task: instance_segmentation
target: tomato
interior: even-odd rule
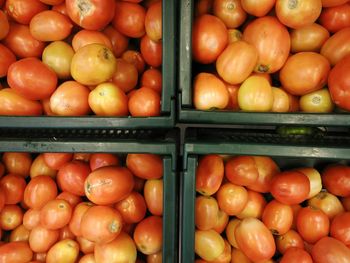
[[[297,218],[297,229],[303,240],[309,243],[314,244],[323,237],[328,235],[330,226],[330,221],[327,215],[321,210],[315,208],[309,207],[302,207],[298,213]]]
[[[30,248],[34,251],[32,252],[41,253],[47,252],[58,240],[59,236],[59,230],[50,230],[38,225],[31,230],[29,237],[29,242]]]
[[[350,244],[350,225],[349,227],[350,219],[350,212],[342,212],[335,216],[333,220],[331,222],[330,231],[330,235],[335,238],[339,240],[347,246],[349,246]]]
[[[231,260],[231,254],[232,254],[231,250],[231,246],[228,241],[224,239],[225,245],[224,250],[217,258],[212,261],[209,262],[212,263],[219,263],[230,262]]]
[[[6,175],[0,179],[0,185],[1,189],[5,194],[5,204],[15,204],[19,203],[23,199],[24,191],[26,187],[26,183],[24,178],[16,174],[11,173]]]
[[[96,262],[100,263],[115,262],[136,262],[137,252],[135,244],[132,238],[128,234],[121,232],[114,240],[108,243],[102,244],[96,244],[95,249],[95,258]]]
[[[240,213],[236,215],[238,219],[242,219],[251,217],[256,218],[261,218],[265,207],[267,203],[262,194],[251,190],[248,190],[248,200],[244,208]]]
[[[33,260],[37,260],[32,262],[32,263],[36,263],[45,262],[47,253],[34,253]]]
[[[40,2],[50,5],[58,5],[63,3],[65,1],[63,0],[39,0]]]
[[[21,24],[29,24],[32,18],[37,14],[48,9],[49,7],[43,3],[39,1],[35,0],[6,0],[5,6],[5,10],[9,17],[10,17],[17,22]]]
[[[58,195],[57,195],[56,199],[64,200],[68,202],[71,206],[73,208],[78,204],[82,202],[82,198],[80,196],[72,194],[73,193],[63,191]]]
[[[90,153],[83,153],[85,152],[81,153],[82,152],[78,153],[76,151],[73,155],[73,160],[76,160],[85,162],[89,163],[90,158],[92,154]]]
[[[301,168],[296,168],[296,170],[302,173],[307,176],[310,182],[310,191],[308,197],[308,199],[313,197],[317,195],[322,189],[322,182],[320,173],[314,168],[310,167],[299,167]]]
[[[114,0],[99,1],[97,0],[75,0],[71,1],[66,1],[67,12],[69,16],[74,22],[80,26],[85,29],[92,30],[101,30],[111,22],[114,16],[115,12],[116,5]]]
[[[231,262],[249,263],[253,262],[240,250],[236,248],[233,248],[231,252]]]
[[[281,22],[285,25],[291,28],[299,28],[304,26],[309,25],[315,22],[321,13],[322,9],[322,0],[312,0],[305,2],[282,0],[277,0],[275,8],[276,12],[276,15]]]
[[[227,225],[228,225],[229,219],[229,218],[228,214],[221,210],[219,210],[217,215],[215,227],[211,228],[220,234],[225,230]]]
[[[71,64],[71,74],[74,79],[80,83],[84,85],[97,85],[110,79],[113,75],[116,69],[116,59],[114,56],[112,51],[103,44],[96,43],[92,43],[82,47],[75,53],[72,59]]]
[[[147,211],[147,208],[145,199],[140,193],[133,191],[127,197],[120,201],[115,204],[115,208],[119,211],[122,217],[124,222],[129,224],[136,223],[140,222],[145,216]]]
[[[9,239],[10,242],[19,241],[28,241],[30,232],[29,230],[25,228],[23,224],[21,225],[18,226],[18,227],[11,231],[11,233]]]
[[[225,109],[228,103],[229,99],[229,95],[228,91],[224,82],[214,75],[210,73],[199,73],[195,78],[193,83],[194,89],[194,107],[199,110],[224,109]]]
[[[23,212],[21,208],[17,205],[5,205],[1,211],[0,214],[0,223],[2,230],[12,230],[22,224],[23,220]]]
[[[195,212],[194,210],[195,217],[195,225],[197,229],[202,230],[209,230],[215,227],[215,226],[217,222],[217,217],[219,212],[219,208],[217,200],[213,197],[209,196],[203,196],[201,195],[195,198]]]
[[[273,104],[273,97],[272,88],[269,83],[266,79],[260,76],[250,76],[244,80],[240,87],[238,91],[238,103],[240,108],[245,111],[258,111],[262,112],[271,111]]]
[[[213,2],[215,0],[198,0],[194,2],[196,3],[195,4],[194,9],[195,15],[196,17],[204,14],[208,14],[212,12],[212,8]]]
[[[20,58],[31,57],[40,57],[45,47],[45,43],[36,39],[31,35],[29,27],[30,26],[18,24],[14,22],[10,22],[10,29],[7,35],[3,40],[3,44],[10,48],[15,55]]]
[[[148,211],[153,215],[162,216],[163,214],[163,179],[150,179],[148,180],[147,180],[144,186],[144,196]]]
[[[4,39],[8,33],[10,29],[10,25],[6,14],[5,14],[3,10],[0,10],[0,40]]]
[[[347,55],[334,66],[330,72],[328,80],[328,86],[333,102],[339,107],[345,110],[350,110],[349,97],[349,90],[348,92],[350,80],[347,70],[349,68],[350,62],[350,55]]]
[[[341,30],[340,30],[331,36],[323,45],[320,52],[323,56],[327,58],[332,66],[336,65],[336,64],[346,56],[350,54],[350,45],[348,45],[348,43],[350,36],[350,28],[345,28]]]
[[[51,153],[45,152],[47,153],[43,153],[44,160],[48,167],[55,170],[59,170],[64,164],[68,162],[72,159],[73,155],[72,153]]]
[[[8,173],[12,173],[23,176],[24,177],[28,176],[30,172],[30,168],[32,164],[32,158],[30,154],[29,153],[19,152],[4,152],[2,156],[2,162],[3,162]],[[0,91],[1,92],[5,90]]]
[[[251,44],[256,47],[259,56],[257,64],[255,68],[255,72],[265,73],[263,72],[273,73],[281,69],[287,59],[289,55],[290,47],[290,37],[288,31],[285,26],[280,23],[277,18],[269,16],[258,18],[249,23],[243,32],[243,40]]]
[[[126,93],[136,87],[136,86],[138,82],[138,72],[136,66],[133,64],[128,62],[121,58],[119,58],[115,61],[117,61],[117,69],[114,73],[112,77],[112,82]]]
[[[248,258],[253,261],[260,261],[269,260],[274,254],[276,249],[274,239],[271,233],[267,227],[259,220],[255,218],[244,218],[240,223],[235,230],[235,235],[237,243],[242,252],[247,255]]]
[[[84,202],[80,203],[74,208],[71,219],[69,223],[69,227],[71,231],[75,236],[79,237],[82,235],[81,232],[81,221],[83,217],[86,212],[93,204],[90,202]]]
[[[33,209],[41,209],[44,205],[50,201],[55,199],[57,195],[57,189],[56,182],[51,178],[48,176],[40,175],[31,179],[25,189],[24,194],[24,200],[26,204],[29,207]]]
[[[239,185],[246,186],[255,182],[259,176],[254,159],[252,156],[237,156],[229,159],[225,164],[225,176],[231,183]]]
[[[90,241],[82,237],[76,237],[76,241],[78,242],[80,247],[80,251],[84,253],[85,254],[92,253],[94,252],[95,244],[96,246],[95,242]]]
[[[213,14],[224,22],[227,28],[237,28],[243,24],[247,17],[247,13],[245,11],[242,7],[241,2],[240,0],[214,0],[213,5]]]
[[[63,228],[59,229],[59,240],[70,239],[68,238],[75,239],[75,235],[71,232],[68,225],[64,226]]]
[[[72,46],[75,52],[80,48],[89,44],[95,43],[99,43],[104,45],[110,49],[112,50],[113,47],[110,39],[103,33],[99,31],[91,30],[86,30],[85,29],[78,31],[73,37],[72,42]]]
[[[101,206],[93,206],[88,209],[83,216],[81,220],[81,233],[83,237],[93,242],[100,243],[106,243],[110,242],[119,235],[122,229],[122,216],[117,210],[107,206]]]
[[[350,0],[322,0],[322,6],[325,7],[331,7],[341,5],[346,3]]]
[[[1,211],[5,205],[5,200],[6,198],[5,193],[1,188],[0,186],[0,213]]]
[[[350,250],[341,242],[331,237],[325,237],[321,239],[313,246],[311,254],[313,258],[314,261],[318,263],[328,263],[332,262],[333,263],[350,262]]]
[[[225,231],[226,237],[228,241],[234,248],[238,248],[237,242],[235,236],[235,231],[237,227],[241,221],[241,220],[237,218],[233,218],[232,220],[231,218],[227,225]]]
[[[334,107],[334,106],[329,90],[326,88],[322,88],[324,89],[314,91],[306,94],[300,97],[299,104],[300,102],[300,110],[304,112],[325,113],[329,113],[333,111]]]
[[[32,259],[33,255],[33,253],[28,244],[28,242],[23,241],[19,241],[17,242],[13,242],[5,243],[4,245],[0,246],[0,261],[4,263],[15,263],[13,262],[20,263],[24,263],[28,262]]]
[[[229,29],[227,30],[228,34],[228,44],[230,44],[237,41],[242,40],[242,35],[241,31],[240,31],[237,29]]]
[[[89,163],[91,171],[93,171],[97,169],[98,168],[111,165],[116,165],[117,167],[120,163],[119,157],[117,155],[110,153],[93,153],[90,158]]]
[[[228,35],[226,27],[224,23],[217,17],[209,14],[205,14],[194,19],[192,33],[192,51],[193,59],[198,62],[204,64],[209,64],[215,61],[228,44]]]
[[[157,1],[148,8],[146,12],[145,19],[145,29],[146,33],[150,39],[154,41],[158,41],[162,39],[162,1]]]
[[[71,81],[66,81],[61,84],[57,88],[53,93],[50,98],[50,108],[54,114],[62,116],[78,116],[87,115],[91,111],[90,107],[88,103],[88,99],[90,91],[87,87],[83,85],[78,82],[70,80]]]
[[[302,202],[308,197],[310,189],[310,183],[308,177],[302,173],[297,171],[289,170],[291,171],[286,171],[276,174],[272,180],[271,185],[271,193],[275,199],[282,203],[290,205],[297,204]]]
[[[99,205],[106,205],[114,203],[119,201],[123,199],[128,196],[131,192],[134,185],[134,181],[132,173],[125,167],[108,166],[99,168],[91,172],[86,179],[84,184],[85,192],[86,197],[93,202]]]
[[[50,248],[50,249],[47,254],[46,261],[48,263],[64,262],[67,263],[75,263],[78,257],[79,253],[79,244],[75,241],[71,239],[66,239],[58,242]]]
[[[163,177],[163,161],[161,156],[154,154],[137,154],[139,153],[131,154],[131,153],[127,155],[126,161],[126,165],[129,170],[136,176],[145,179],[158,179]]]
[[[273,104],[271,110],[271,112],[288,112],[290,107],[290,102],[289,97],[287,92],[282,89],[283,88],[272,87],[273,99]]]
[[[155,90],[160,94],[162,93],[162,72],[158,69],[154,68],[150,68],[146,70],[145,70],[141,76],[140,83],[141,86],[147,87],[151,88]]]
[[[32,36],[38,40],[43,41],[55,41],[62,40],[69,36],[72,30],[73,25],[70,19],[66,16],[56,11],[50,10],[46,10],[35,15],[31,20],[29,26]]]
[[[128,62],[135,65],[137,69],[139,74],[141,74],[144,72],[145,68],[145,63],[144,59],[139,51],[135,50],[125,50],[127,51],[123,52],[121,57]]]
[[[321,14],[319,18],[319,23],[323,26],[330,32],[334,33],[342,29],[350,26],[350,7],[349,2],[345,4],[336,6],[323,9]]]
[[[153,67],[157,67],[161,66],[162,62],[162,42],[160,41],[156,42],[149,38],[148,35],[144,35],[141,39],[140,45],[140,49],[142,56],[147,64]]]
[[[33,178],[40,175],[49,176],[53,178],[57,177],[56,176],[57,171],[53,169],[52,169],[46,165],[43,154],[39,154],[33,161],[30,170],[30,177]]]
[[[312,51],[315,52],[319,52],[324,43],[327,41],[330,36],[330,34],[327,29],[320,25],[316,23],[311,23],[313,24],[308,25],[295,29],[291,30],[290,34],[291,42],[291,52],[295,53],[300,52],[308,52]]]
[[[222,210],[230,216],[236,215],[242,212],[246,205],[248,201],[248,191],[242,186],[235,185],[231,183],[224,183],[226,184],[222,184],[216,194],[217,201],[220,208]]]
[[[322,177],[322,181],[325,188],[331,193],[338,196],[344,196],[342,197],[349,196],[350,194],[350,179],[349,175],[350,171],[350,167],[345,165],[339,164],[333,164],[335,165],[330,165],[325,168],[321,173]]]
[[[345,210],[346,211],[350,211],[350,195],[349,197],[345,197],[341,198],[341,202]]]
[[[225,49],[219,56],[216,62],[216,68],[219,75],[227,82],[231,84],[237,84],[241,83],[251,74],[254,69],[258,59],[258,54],[256,49],[254,46],[243,41],[237,41],[228,45]]]
[[[285,233],[285,234],[277,236],[275,241],[276,243],[277,250],[282,254],[284,254],[287,250],[289,248],[296,247],[302,249],[304,249],[304,242],[299,233],[291,229]]]
[[[42,57],[42,62],[50,67],[50,68],[54,70],[57,75],[59,79],[67,79],[71,77],[70,70],[71,61],[74,54],[74,50],[73,49],[70,45],[65,42],[61,41],[55,41],[46,46],[46,47],[43,52]]]
[[[307,252],[303,249],[295,247],[292,247],[287,249],[280,262],[283,263],[313,263],[313,261],[309,253]]]
[[[159,263],[163,262],[163,260],[162,251],[159,252],[154,254],[148,255],[147,254],[146,261],[149,263]]]
[[[41,210],[40,217],[40,224],[44,227],[52,230],[59,229],[67,225],[69,222],[71,218],[72,214],[72,210],[73,210],[71,206],[67,201],[58,199],[54,199],[56,200],[51,200],[44,205]]]
[[[142,37],[145,33],[145,23],[146,11],[144,7],[137,3],[130,3],[122,1],[116,1],[116,10],[115,15],[112,21],[112,25],[113,25],[115,29],[126,36],[134,38],[138,38]]]
[[[0,77],[4,77],[7,75],[8,69],[12,63],[16,62],[16,58],[12,51],[8,48],[2,44],[0,44]]]
[[[292,208],[288,205],[283,204],[279,202],[276,200],[272,200],[265,206],[264,211],[262,215],[262,221],[269,230],[275,235],[282,235],[286,233],[291,228],[293,221],[293,212]]]
[[[241,0],[241,3],[242,7],[247,13],[255,16],[258,17],[266,16],[273,7],[274,7],[276,0]]]
[[[26,211],[23,216],[23,224],[26,229],[31,230],[38,226],[40,223],[40,210],[36,210],[31,208],[27,210]]]
[[[284,89],[290,93],[294,95],[304,95],[311,92],[321,89],[327,82],[328,75],[330,71],[330,65],[326,58],[319,54],[314,52],[301,52],[294,55],[290,56],[283,67],[280,72],[280,80]]]
[[[127,50],[129,42],[129,38],[118,31],[112,26],[110,25],[106,27],[102,32],[109,38],[112,45],[112,50],[114,54],[117,58],[119,57]]]
[[[225,109],[230,110],[236,111],[239,110],[238,99],[238,95],[239,85],[234,85],[226,84],[226,87],[228,91],[229,95],[229,101]]]
[[[322,210],[329,218],[331,221],[337,214],[341,214],[344,210],[343,206],[339,199],[334,195],[330,193],[326,192],[321,192],[309,200],[308,201],[308,205]]]
[[[196,230],[195,233],[195,253],[203,259],[207,261],[210,261],[215,259],[220,256],[223,252],[225,248],[225,242],[224,240],[216,231],[212,230]]]

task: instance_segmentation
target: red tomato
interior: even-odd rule
[[[114,28],[114,27],[110,25],[106,27],[102,32],[109,38],[112,45],[112,49],[115,56],[118,58],[127,50],[129,42],[129,38],[126,36],[125,36]]]
[[[251,156],[237,156],[229,159],[225,164],[225,176],[231,183],[239,185],[246,186],[255,182],[259,176],[257,167],[253,157]]]
[[[142,37],[145,33],[145,23],[146,11],[144,7],[137,3],[130,3],[122,1],[116,1],[116,10],[114,18],[113,17],[112,23],[116,30],[128,37],[137,38]]]
[[[41,253],[47,252],[58,240],[59,236],[59,230],[50,230],[43,227],[39,225],[31,230],[31,232],[29,236],[29,242],[30,248],[34,251],[32,252]]]
[[[145,19],[145,29],[146,33],[150,39],[154,41],[158,41],[162,39],[162,1],[157,1],[148,8],[146,12]]]
[[[318,263],[333,263],[350,262],[350,250],[341,242],[331,237],[325,237],[321,239],[313,246],[311,254],[313,258],[314,261]]]
[[[91,110],[88,101],[90,91],[87,87],[83,85],[78,82],[70,80],[62,83],[57,88],[53,93],[50,98],[50,107],[53,113],[63,116],[76,116],[87,115]]]
[[[66,201],[65,200],[55,199],[56,200],[51,200],[44,205],[41,210],[40,218],[40,222],[41,226],[45,227],[45,228],[53,230],[62,228],[68,224],[71,218],[72,214],[72,208],[70,204]]]
[[[350,45],[348,45],[348,44],[350,37],[350,28],[344,28],[333,35],[324,43],[321,49],[320,53],[330,61],[331,67],[335,65],[346,56],[350,54]]]
[[[158,179],[163,177],[163,161],[161,156],[154,154],[140,154],[134,153],[136,154],[128,154],[126,160],[126,165],[129,170],[136,176],[145,179]]]
[[[71,206],[73,208],[77,205],[82,202],[82,198],[79,196],[72,194],[73,193],[63,191],[58,195],[57,195],[56,199],[64,200],[68,202]]]
[[[24,178],[16,174],[12,174],[10,173],[1,178],[0,183],[1,191],[4,191],[5,195],[5,204],[16,204],[22,201],[24,193],[26,187],[26,183]]]
[[[83,29],[76,33],[73,37],[72,42],[72,46],[75,52],[76,51],[82,47],[92,43],[99,43],[104,45],[110,49],[114,48],[113,47],[110,39],[103,33],[99,31],[91,30],[87,30]]]
[[[0,40],[4,39],[8,33],[10,28],[10,26],[7,15],[5,14],[3,10],[0,10]]]
[[[156,42],[149,38],[148,35],[145,35],[141,38],[140,49],[142,56],[147,64],[153,67],[157,67],[161,66],[162,62],[162,42],[160,41]]]
[[[154,68],[150,68],[146,70],[145,70],[142,75],[140,81],[140,85],[142,86],[151,88],[158,92],[160,95],[162,92],[162,72],[158,69]]]
[[[212,12],[212,8],[213,2],[215,0],[197,0],[196,2],[195,0],[194,12],[195,10],[195,15],[196,17],[204,14],[208,14]]]
[[[5,197],[5,193],[0,187],[0,213],[1,211],[5,205],[5,201],[6,195]]]
[[[72,1],[66,1],[66,6],[68,15],[74,22],[82,27],[82,28],[90,30],[101,30],[111,22],[113,18],[115,13],[115,9],[116,5],[114,0],[98,1],[100,0],[74,0]]]
[[[59,4],[53,5],[51,9],[52,10],[59,12],[64,15],[68,16],[67,9],[66,5],[64,0],[63,1],[63,3]]]
[[[91,153],[74,153],[73,156],[73,160],[76,160],[86,162],[88,163],[90,159],[91,155]]]
[[[127,50],[122,54],[122,58],[128,62],[134,64],[136,67],[139,73],[140,74],[142,74],[144,72],[145,68],[145,63],[144,59],[141,54],[141,53],[135,50]]]
[[[16,56],[20,58],[31,57],[41,57],[43,51],[45,47],[45,43],[36,39],[31,35],[29,27],[30,26],[18,24],[14,22],[10,22],[10,30],[6,37],[3,40],[3,44],[10,48]]]
[[[224,80],[230,84],[239,84],[243,82],[253,71],[255,67],[258,60],[258,52],[254,46],[244,41],[236,41],[236,42],[229,44],[223,52],[219,56],[216,62],[216,69],[218,73]]]
[[[28,244],[28,242],[23,241],[19,241],[17,242],[13,242],[5,243],[4,245],[0,246],[0,262],[7,263],[24,263],[29,262],[31,259],[32,261],[33,253]],[[13,252],[16,251],[16,253]]]
[[[75,236],[80,237],[81,235],[81,222],[82,218],[86,212],[93,204],[90,202],[83,202],[81,203],[80,203],[74,208],[71,219],[69,223],[69,227],[71,231]]]
[[[253,261],[260,261],[269,260],[275,253],[276,249],[274,239],[271,233],[267,227],[259,220],[255,218],[244,218],[240,223],[235,230],[235,235],[237,243],[239,247],[248,258]]]
[[[93,153],[90,158],[89,163],[91,171],[93,171],[97,169],[98,168],[111,165],[116,165],[117,167],[120,163],[119,157],[117,155],[109,153]]]
[[[69,36],[72,30],[73,25],[70,19],[66,16],[56,11],[51,10],[47,10],[39,13],[32,18],[29,26],[32,36],[38,40],[43,41],[55,41],[62,40]]]
[[[319,23],[323,26],[330,32],[334,33],[342,29],[350,26],[350,7],[349,2],[345,4],[336,6],[323,9],[321,14],[319,18]]]
[[[283,66],[289,55],[290,47],[290,37],[288,31],[285,26],[280,23],[277,18],[268,16],[264,17],[258,18],[249,23],[243,32],[243,40],[255,46],[258,51],[259,58],[257,64],[255,68],[255,72],[265,73],[263,72],[273,73],[279,70]]]
[[[341,5],[346,3],[350,0],[322,0],[322,6],[325,7],[331,7]]]
[[[304,249],[304,242],[299,233],[291,229],[284,234],[276,237],[276,246],[278,251],[282,254],[284,254],[288,248],[295,247],[302,249]]]
[[[341,197],[341,202],[345,210],[346,211],[350,211],[350,196],[342,198]]]
[[[0,77],[4,77],[7,75],[8,69],[12,63],[13,63],[16,61],[16,57],[12,51],[8,48],[2,44],[0,44]]]
[[[218,202],[218,204],[221,210],[222,210],[230,216],[236,215],[242,212],[246,205],[248,201],[248,191],[242,186],[235,185],[231,183],[227,182],[229,183],[222,184],[216,194],[216,198]]]
[[[114,73],[112,77],[112,82],[126,93],[135,88],[138,82],[138,72],[136,66],[133,64],[128,62],[121,58],[116,59],[117,65],[117,69]]]
[[[43,153],[44,158],[45,162],[49,167],[53,169],[58,170],[65,164],[70,161],[73,157],[73,153]]]
[[[40,222],[40,210],[31,209],[31,208],[24,213],[23,218],[23,224],[26,229],[31,230],[38,226],[39,226]]]
[[[257,17],[261,17],[267,15],[272,8],[274,7],[276,0],[241,0],[241,4],[243,9],[249,14],[253,15]]]
[[[22,224],[23,220],[23,212],[21,208],[17,205],[5,205],[1,211],[0,214],[0,224],[3,231],[12,230]]]
[[[85,192],[86,197],[93,202],[99,205],[107,205],[115,203],[123,199],[128,196],[131,192],[134,185],[134,181],[132,173],[125,167],[108,166],[99,168],[90,173],[86,179],[84,184]]]
[[[6,12],[12,19],[21,24],[25,24],[25,25],[29,24],[32,18],[37,14],[48,9],[49,7],[43,3],[37,0],[6,0],[5,8]]]
[[[265,206],[264,211],[262,215],[262,221],[269,230],[275,235],[282,235],[288,232],[290,229],[292,225],[293,221],[293,212],[292,208],[288,205],[283,204],[279,202],[276,200],[272,200]]]
[[[320,192],[320,193],[308,200],[308,205],[315,208],[321,209],[329,218],[331,220],[338,214],[339,214],[345,211],[344,210],[343,206],[337,196],[327,192]]]
[[[243,24],[247,17],[247,13],[245,11],[242,7],[241,2],[240,0],[214,0],[213,5],[213,14],[224,22],[227,28],[232,29],[237,28]]]
[[[300,172],[291,170],[290,171],[286,171],[276,174],[271,183],[271,193],[275,199],[282,203],[290,205],[298,204],[304,201],[308,196],[310,189],[310,185],[308,177]]]
[[[262,194],[251,190],[248,190],[248,200],[244,208],[240,213],[236,215],[238,219],[242,219],[251,217],[256,218],[261,218],[265,207],[267,203]]]
[[[330,165],[325,168],[321,173],[322,177],[322,181],[325,188],[331,193],[338,196],[342,196],[345,197],[350,195],[350,167],[345,165],[339,164],[333,164],[335,165]]]
[[[224,82],[221,79],[210,73],[200,73],[194,78],[193,89],[194,89],[193,93],[194,107],[199,110],[203,110],[222,109],[226,108],[229,101],[229,93]]]
[[[38,0],[46,4],[51,5],[58,5],[63,3],[65,1],[63,0]]]
[[[301,52],[294,55],[290,56],[283,67],[280,72],[280,79],[283,89],[290,93],[294,95],[304,95],[322,88],[326,85],[329,72],[331,68],[329,63],[326,58],[319,54],[314,52]]]
[[[217,200],[213,197],[209,196],[204,196],[200,195],[196,197],[195,202],[195,209],[194,213],[195,217],[195,225],[197,229],[202,230],[209,230],[215,227],[219,210],[219,208]]]
[[[162,248],[163,241],[163,237],[162,233],[163,225],[162,218],[158,216],[149,216],[144,219],[136,225],[133,236],[134,241],[138,250],[144,254],[148,255],[153,254],[159,252]]]
[[[2,161],[5,166],[7,172],[9,173],[13,173],[19,175],[23,177],[27,177],[30,173],[30,168],[32,164],[32,158],[30,154],[29,153],[19,152],[4,152],[2,156]],[[5,90],[0,91],[1,92]]]
[[[110,242],[118,236],[122,229],[122,216],[117,210],[107,206],[92,206],[86,211],[81,220],[81,233],[83,237],[93,242],[100,243],[106,243]]]
[[[147,210],[146,202],[145,199],[140,193],[133,191],[127,197],[120,201],[115,204],[115,208],[119,211],[122,217],[124,222],[128,224],[138,223],[139,222],[145,217]]]
[[[290,247],[292,248],[288,248],[285,253],[281,259],[280,263],[313,263],[313,261],[309,253],[307,252],[303,249],[295,247]]]
[[[215,61],[227,45],[228,41],[228,35],[227,30],[225,25],[218,17],[211,15],[206,14],[199,17],[196,17],[193,24],[192,37],[192,51],[193,59],[198,62],[204,64],[209,64]]]
[[[43,63],[37,58],[25,58],[15,62],[9,67],[7,79],[9,86],[21,95],[22,95],[26,98],[33,100],[38,100],[47,98],[55,91],[57,83],[57,76],[55,72],[50,68]]]
[[[145,182],[144,189],[144,196],[148,211],[153,215],[162,216],[163,214],[163,180],[161,179],[150,179]]]
[[[315,243],[323,237],[327,236],[329,232],[330,225],[330,221],[327,215],[321,210],[310,207],[302,207],[298,213],[297,218],[297,229],[303,240],[311,244]]]
[[[59,187],[62,191],[66,191],[79,196],[85,196],[84,184],[86,179],[91,171],[89,164],[78,160],[74,160],[67,163],[60,168],[57,175],[57,183]]]
[[[331,222],[330,231],[330,235],[335,238],[339,240],[347,246],[349,246],[350,244],[350,212],[344,212],[335,216],[333,220]]]

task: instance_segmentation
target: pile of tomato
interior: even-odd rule
[[[60,262],[69,263],[154,262],[162,262],[163,188],[163,162],[161,156],[152,154],[136,154],[118,155],[110,153],[44,153],[36,154],[12,152],[4,152],[1,158],[0,169],[0,263],[15,263],[42,262],[55,263]]]
[[[282,169],[275,160],[268,156],[252,156],[248,155],[224,156],[213,154],[203,155],[199,160],[196,175],[195,222],[195,250],[197,263],[208,262],[214,262],[218,263],[231,262],[248,263],[252,262],[267,263],[277,262],[286,263],[323,263],[350,262],[350,166],[344,163],[328,163],[319,168],[302,166],[295,168]]]
[[[82,0],[0,0],[0,115],[32,115],[81,116],[88,115],[111,116],[160,116],[162,85],[162,0],[126,0],[122,1],[110,0]]]
[[[264,112],[308,112],[325,113],[350,110],[350,79],[349,75],[350,59],[350,4],[348,0],[311,0],[305,1],[283,0],[198,0],[194,2],[194,16],[192,28],[192,56],[194,64],[193,93],[193,104],[197,110],[218,110]]]

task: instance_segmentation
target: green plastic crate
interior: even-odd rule
[[[310,113],[274,113],[270,112],[266,113],[241,112],[225,111],[202,111],[194,109],[192,99],[192,74],[193,70],[192,61],[192,28],[194,8],[194,0],[182,0],[180,6],[180,21],[179,36],[180,40],[179,49],[179,67],[178,75],[179,79],[178,108],[178,117],[180,122],[189,123],[221,124],[260,125],[302,125],[325,126],[350,126],[350,114],[344,113],[332,113],[328,114]]]
[[[340,161],[350,163],[350,136],[347,134],[337,134],[306,136],[282,136],[272,131],[258,131],[236,130],[229,129],[225,130],[211,129],[192,129],[187,130],[183,152],[183,173],[181,179],[181,189],[180,193],[181,197],[180,242],[180,257],[183,262],[194,262],[195,257],[194,246],[194,234],[195,228],[194,217],[194,205],[196,193],[195,188],[195,176],[198,159],[201,155],[212,154],[237,155],[248,155],[269,156],[273,158],[282,170],[296,167],[305,166],[321,168],[328,164]]]
[[[176,21],[177,0],[173,1],[163,1],[162,10],[163,27],[162,28],[163,41],[162,54],[163,58],[162,65],[162,87],[163,85],[161,100],[161,116],[153,117],[111,117],[89,116],[76,117],[50,116],[0,116],[0,128],[61,128],[74,128],[78,129],[83,128],[104,129],[119,128],[126,129],[163,128],[172,128],[175,124],[175,87],[176,83],[175,50]]]
[[[0,130],[0,152],[28,152],[32,153],[51,152],[66,152],[95,153],[99,152],[106,153],[114,153],[122,155],[129,153],[147,153],[158,154],[163,157],[163,200],[165,200],[163,210],[163,262],[178,262],[178,240],[177,235],[178,231],[177,216],[178,207],[177,182],[177,130],[164,131],[140,130],[138,131],[118,130],[48,130],[44,131],[40,130]]]

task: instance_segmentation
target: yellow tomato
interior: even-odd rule
[[[325,89],[318,90],[301,96],[299,102],[301,111],[305,112],[324,113],[328,113],[333,111],[334,107],[333,100],[332,102],[331,96],[328,89],[324,88]]]
[[[217,231],[211,230],[196,230],[195,233],[195,253],[203,259],[207,261],[211,261],[215,259],[221,255],[224,251],[225,247],[225,242],[221,235],[216,232]]]

